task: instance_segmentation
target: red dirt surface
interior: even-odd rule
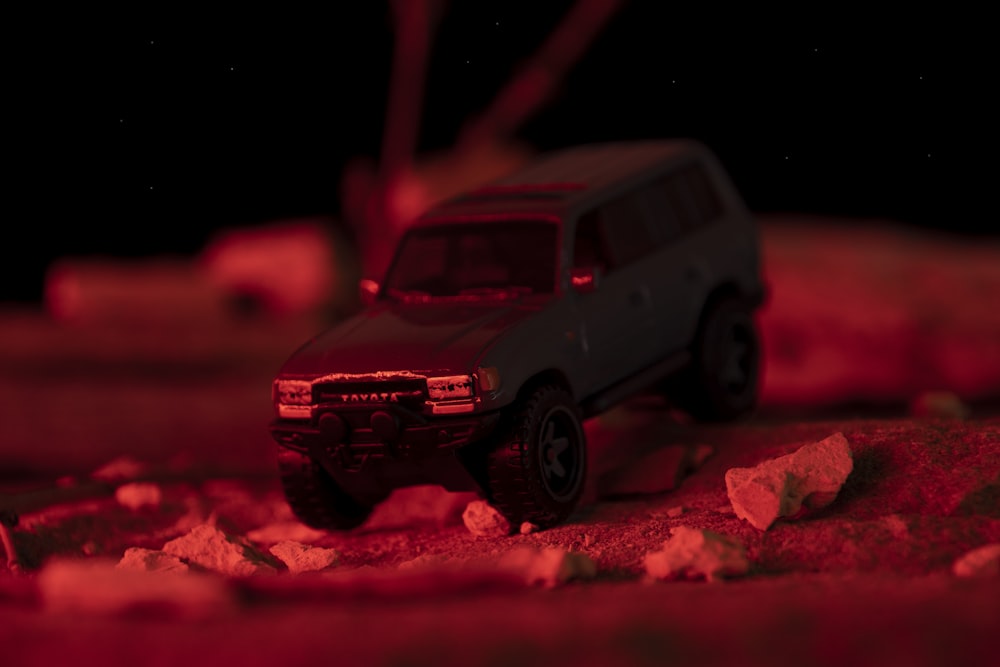
[[[310,321],[221,325],[199,332],[64,330],[32,315],[0,317],[0,405],[4,405],[0,447],[0,501],[20,512],[20,523],[10,531],[23,570],[17,574],[0,567],[0,639],[5,665],[267,664],[498,665],[995,665],[1000,618],[1000,576],[956,576],[953,563],[972,549],[1000,542],[1000,329],[982,297],[993,293],[1000,251],[983,243],[975,250],[955,240],[902,237],[896,228],[853,230],[845,237],[826,227],[766,226],[765,246],[772,297],[760,316],[768,362],[761,409],[742,423],[720,426],[693,425],[654,400],[637,400],[586,424],[592,464],[587,503],[562,526],[525,535],[475,537],[459,517],[469,497],[421,487],[394,494],[358,531],[320,534],[295,523],[280,495],[268,433],[270,372],[311,327]],[[293,539],[339,552],[339,562],[326,572],[292,574],[275,558],[275,574],[246,576],[190,571],[199,586],[145,601],[113,567],[131,546],[156,550],[206,522],[266,552],[277,539]],[[725,471],[772,459],[838,432],[851,444],[853,469],[831,505],[758,530],[734,514],[726,493]],[[642,558],[661,547],[678,525],[715,532],[740,540],[751,566],[746,574],[721,581],[650,581]],[[663,445],[681,452],[712,451],[700,464],[665,471],[664,492],[606,497],[600,480]],[[504,556],[520,546],[553,547],[588,556],[597,574],[541,587],[500,566]],[[124,454],[144,464],[163,494],[158,504],[132,509],[115,500],[112,487],[94,484],[89,473]],[[910,404],[926,390],[946,390],[968,410],[967,417],[910,414]],[[39,494],[69,494],[74,480],[93,494],[57,505],[39,501]],[[60,564],[95,568],[51,582]]]

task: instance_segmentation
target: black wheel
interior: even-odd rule
[[[487,481],[491,501],[514,526],[527,521],[544,528],[560,523],[572,513],[582,495],[586,471],[586,443],[579,409],[568,392],[559,386],[544,386],[537,389],[516,409],[505,433],[488,454]]]
[[[718,301],[709,307],[702,320],[697,338],[692,349],[692,364],[670,383],[668,392],[672,402],[699,421],[715,422],[735,420],[751,411],[756,406],[760,368],[760,342],[752,311],[742,300],[730,298]]]
[[[318,463],[308,456],[281,447],[278,452],[278,463],[281,482],[286,499],[294,514],[305,524],[321,530],[347,530],[361,525],[373,511],[373,506],[361,503],[343,491],[331,476]]]

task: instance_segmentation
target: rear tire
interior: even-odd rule
[[[526,521],[545,529],[562,522],[574,511],[583,491],[586,472],[586,440],[581,424],[580,410],[568,392],[558,385],[541,386],[530,394],[513,415],[502,438],[488,454],[487,482],[492,504],[515,526]]]
[[[306,525],[320,530],[348,530],[361,525],[372,512],[373,506],[361,503],[343,491],[325,469],[309,456],[281,447],[278,452],[278,466],[284,494],[293,513]]]
[[[710,305],[703,318],[692,351],[692,364],[670,382],[668,394],[672,402],[697,420],[705,422],[722,422],[735,420],[747,414],[756,406],[760,371],[760,342],[752,310],[744,301],[734,298],[727,298]]]

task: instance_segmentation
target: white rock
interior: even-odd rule
[[[597,490],[599,497],[609,497],[638,494],[658,494],[676,489],[686,476],[703,465],[714,451],[710,445],[701,444],[693,446],[672,445],[660,447],[649,453],[614,469],[599,477]]]
[[[277,573],[277,569],[268,562],[268,557],[243,538],[229,535],[209,524],[203,524],[191,530],[188,534],[170,541],[164,545],[163,551],[176,556],[191,564],[195,564],[206,569],[232,576],[242,576]]]
[[[961,399],[957,394],[947,391],[928,391],[920,394],[911,401],[909,406],[910,414],[915,417],[967,419],[971,415],[971,410]]]
[[[709,581],[714,581],[724,577],[744,574],[750,569],[743,544],[737,539],[710,531],[681,526],[671,530],[671,538],[665,542],[661,550],[647,553],[644,559],[644,564],[648,576],[654,579],[695,579],[703,577]]]
[[[714,449],[711,445],[703,444],[698,444],[689,450],[688,459],[688,465],[690,470],[695,470],[701,467],[707,459],[711,457],[714,453]]]
[[[367,526],[374,528],[405,526],[426,523],[441,526],[458,525],[461,521],[462,514],[467,505],[478,498],[477,494],[469,492],[450,492],[438,485],[418,485],[394,490],[384,501],[377,504],[367,522]]]
[[[575,579],[589,579],[596,576],[597,568],[593,560],[585,554],[556,547],[550,547],[539,550],[529,546],[520,546],[503,555],[498,564],[501,569],[518,574],[529,585],[539,585],[551,588]]]
[[[1000,543],[993,543],[972,550],[968,552],[954,562],[953,567],[953,572],[956,576],[969,577],[995,577],[1000,575]]]
[[[159,486],[153,483],[143,482],[132,482],[118,487],[115,492],[115,497],[118,503],[133,510],[137,510],[146,507],[158,507],[162,500],[162,492]]]
[[[91,473],[91,478],[97,480],[115,482],[130,479],[134,479],[148,472],[149,466],[129,457],[120,457],[109,462]]]
[[[853,468],[853,459],[849,444],[842,433],[836,433],[821,441],[806,445],[791,454],[766,461],[752,468],[731,468],[725,475],[728,496],[736,515],[761,530],[767,530],[779,517],[790,517],[799,513],[803,506],[810,509],[824,507],[832,502]]]
[[[409,570],[432,569],[446,565],[449,561],[449,557],[439,554],[423,554],[412,559],[399,563],[396,569],[403,570]]]
[[[334,566],[339,562],[340,556],[339,552],[334,549],[314,546],[292,541],[282,541],[270,547],[269,551],[283,562],[292,574],[320,571]]]
[[[407,561],[401,562],[397,567],[398,570],[404,571],[425,570],[429,571],[440,570],[453,570],[465,568],[470,566],[470,562],[465,559],[438,554],[423,554]]]
[[[272,545],[286,541],[292,541],[307,544],[315,542],[324,537],[327,533],[312,528],[296,520],[288,521],[274,522],[247,532],[247,538],[255,543]]]
[[[498,537],[510,535],[511,529],[510,523],[499,511],[484,500],[476,500],[468,503],[462,515],[463,522],[469,531],[476,536],[485,537]]]
[[[658,494],[675,489],[687,471],[689,452],[687,448],[679,446],[665,446],[605,474],[599,479],[598,492],[601,497],[610,497],[635,494]]]
[[[162,551],[137,547],[133,547],[126,550],[122,558],[115,567],[121,569],[138,570],[152,572],[189,572],[189,566],[176,556]]]
[[[895,539],[907,539],[910,535],[909,526],[903,517],[897,514],[891,514],[879,519],[879,524],[890,532]]]
[[[234,610],[237,606],[235,596],[222,578],[209,574],[173,571],[167,572],[153,572],[117,566],[111,559],[64,560],[56,559],[46,564],[37,576],[38,589],[44,607],[48,612],[82,614],[127,614],[142,612],[203,618]]]

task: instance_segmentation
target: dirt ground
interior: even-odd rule
[[[108,329],[68,332],[36,315],[12,312],[0,319],[0,474],[0,501],[20,516],[10,533],[20,570],[0,567],[0,644],[5,665],[267,664],[450,665],[981,665],[995,664],[1000,617],[1000,575],[959,576],[954,564],[975,548],[1000,543],[1000,330],[983,297],[997,284],[997,250],[914,240],[901,245],[893,230],[857,231],[854,246],[821,229],[776,225],[765,236],[773,298],[761,318],[769,364],[760,409],[747,420],[731,425],[694,425],[654,400],[636,400],[586,424],[591,465],[587,500],[563,526],[527,534],[474,536],[460,516],[472,497],[425,486],[394,493],[359,530],[324,534],[296,523],[282,499],[267,430],[270,373],[314,323],[306,321],[217,328],[202,336],[132,330],[129,337]],[[776,458],[836,433],[846,436],[854,466],[832,504],[758,529],[736,515],[726,491],[725,471]],[[196,568],[160,587],[115,567],[132,547],[156,550],[206,524],[264,553],[252,574]],[[742,543],[749,566],[745,573],[710,582],[698,577],[654,581],[644,562],[683,526],[727,536]],[[657,449],[708,456],[665,471],[660,492],[609,496],[602,480]],[[503,564],[521,546],[579,555],[591,564],[547,585]],[[155,483],[156,501],[131,507],[93,473],[125,456]],[[335,563],[319,571],[295,573],[267,550],[283,540],[338,554]],[[930,390],[947,391],[946,400],[916,402]],[[830,299],[830,283],[857,299]]]

